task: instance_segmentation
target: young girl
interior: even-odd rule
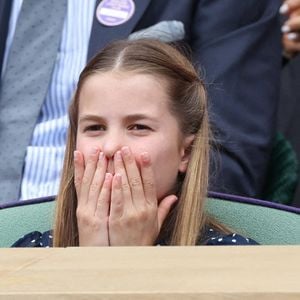
[[[58,247],[75,246],[121,246],[158,245],[239,244],[255,244],[255,242],[230,232],[223,226],[205,215],[204,204],[207,193],[210,133],[207,106],[206,92],[202,81],[190,61],[173,47],[155,40],[118,41],[108,46],[90,61],[81,74],[76,92],[69,111],[70,125],[62,178],[57,203],[53,245]],[[44,246],[51,244],[51,239],[45,239],[45,234],[35,239],[36,244]]]

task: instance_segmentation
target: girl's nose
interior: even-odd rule
[[[120,134],[116,134],[112,133],[107,135],[104,142],[101,147],[104,154],[108,159],[112,159],[116,151],[120,150],[122,146],[122,138]]]

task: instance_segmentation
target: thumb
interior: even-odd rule
[[[173,195],[170,195],[161,200],[158,207],[158,221],[159,231],[161,227],[161,226],[163,223],[171,208],[174,203],[178,200],[177,196]]]

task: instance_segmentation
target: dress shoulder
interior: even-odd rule
[[[209,232],[205,241],[202,245],[221,245],[219,246],[226,245],[259,245],[256,241],[250,238],[248,238],[236,233],[227,234],[223,234],[216,231],[212,229],[209,229]]]
[[[52,247],[53,236],[52,235],[52,230],[50,230],[43,233],[36,231],[31,232],[25,235],[16,241],[11,247],[31,247],[29,248],[36,247],[43,247],[47,248]]]

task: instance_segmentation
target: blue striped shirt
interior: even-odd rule
[[[64,22],[62,36],[56,62],[47,94],[34,130],[31,142],[27,149],[23,174],[20,199],[27,199],[57,194],[63,162],[68,122],[67,112],[69,103],[75,90],[79,75],[86,63],[88,47],[94,13],[95,0],[68,0],[67,13]],[[11,45],[19,12],[22,4],[22,0],[15,0],[13,4],[6,47],[6,51],[4,59],[4,70],[6,63],[7,55]]]

